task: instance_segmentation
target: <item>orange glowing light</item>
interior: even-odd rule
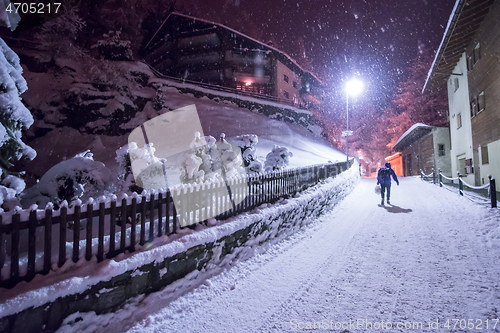
[[[249,86],[253,83],[250,81],[249,81],[245,82],[246,87],[247,86]]]

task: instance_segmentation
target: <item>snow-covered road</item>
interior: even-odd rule
[[[203,282],[199,287],[173,300],[171,289],[152,294],[139,303],[112,314],[85,317],[83,322],[61,327],[61,331],[80,330],[86,331],[173,332],[291,332],[307,330],[350,332],[390,331],[429,332],[487,332],[500,331],[497,315],[500,310],[500,250],[499,211],[469,201],[455,194],[413,178],[403,178],[399,187],[393,186],[392,205],[379,206],[380,200],[374,192],[374,179],[364,179],[345,200],[329,213],[308,228],[272,247],[265,253],[235,264],[232,268]]]

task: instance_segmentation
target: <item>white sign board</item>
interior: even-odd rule
[[[348,136],[349,136],[353,135],[353,131],[351,130],[347,131],[342,131],[342,135],[343,137]]]

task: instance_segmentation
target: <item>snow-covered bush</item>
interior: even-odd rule
[[[15,207],[20,205],[19,196],[25,188],[25,182],[21,179],[15,176],[11,175],[7,175],[1,182],[0,187],[0,205],[4,208],[0,208],[0,212],[5,209],[6,211],[11,210]],[[1,175],[1,169],[0,172]]]
[[[215,170],[222,170],[223,174],[227,177],[239,177],[245,175],[245,171],[243,163],[241,156],[239,147],[235,145],[234,146],[225,140],[225,135],[223,132],[220,136],[220,140],[216,142],[217,150],[212,155]]]
[[[196,131],[194,140],[190,144],[191,150],[184,158],[181,164],[181,173],[180,180],[185,183],[200,181],[222,180],[224,176],[231,177],[235,177],[244,175],[243,162],[241,158],[240,149],[235,145],[231,144],[225,140],[225,134],[222,133],[219,141],[216,141],[214,137],[210,136],[201,137],[200,133]]]
[[[277,145],[275,145],[271,152],[266,156],[265,167],[265,172],[282,170],[284,168],[289,164],[289,158],[293,157],[293,153],[288,150],[288,148]]]
[[[135,192],[140,193],[143,189],[136,184],[132,167],[129,151],[129,144],[126,145],[116,150],[116,157],[115,159],[118,163],[118,168],[116,178],[118,185],[116,189],[117,192]],[[133,149],[138,149],[136,144],[133,142]],[[138,156],[136,152],[133,152],[134,156]]]
[[[128,145],[128,154],[136,185],[145,189],[155,189],[166,188],[168,184],[165,184],[165,176],[163,170],[163,159],[156,157],[154,154],[156,150],[153,146],[153,142],[140,149],[135,142],[130,142]]]
[[[247,171],[259,173],[262,172],[262,163],[257,159],[256,155],[256,144],[258,143],[258,139],[257,135],[249,134],[244,135],[236,136],[233,142],[237,144],[240,147],[244,164],[247,170]]]
[[[13,187],[6,184],[14,184],[13,178],[9,176],[8,169],[12,166],[12,162],[16,161],[24,157],[32,159],[36,156],[36,152],[21,140],[22,133],[22,129],[30,127],[33,122],[33,118],[29,110],[25,107],[21,101],[20,95],[27,90],[27,85],[25,80],[22,76],[22,68],[20,65],[19,57],[8,47],[4,41],[0,37],[0,178],[2,185],[0,185],[0,207],[6,200],[11,201],[19,194],[17,185]]]
[[[180,180],[184,183],[188,183],[196,181],[204,181],[213,179],[217,177],[217,172],[213,172],[213,161],[212,156],[216,153],[217,147],[215,143],[216,139],[212,136],[201,136],[200,132],[195,132],[195,137],[190,144],[191,151],[185,155],[183,162],[181,164],[181,173]]]
[[[112,60],[131,60],[133,56],[131,48],[131,42],[127,40],[122,40],[120,37],[121,31],[109,31],[109,34],[103,34],[104,39],[97,41],[97,44],[95,44],[90,48],[98,48],[100,54],[104,56],[105,59]]]
[[[27,190],[21,199],[22,206],[25,208],[35,204],[43,208],[49,202],[54,202],[56,209],[63,200],[71,202],[77,199],[86,200],[91,197],[96,198],[106,194],[106,189],[111,179],[111,171],[101,162],[93,161],[93,154],[88,150],[70,159],[57,164],[47,171],[36,185]]]

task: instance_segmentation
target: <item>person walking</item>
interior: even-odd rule
[[[390,204],[390,198],[391,180],[391,176],[397,184],[399,187],[399,182],[397,178],[396,174],[392,168],[391,169],[391,165],[388,161],[386,164],[385,162],[385,167],[381,167],[378,172],[377,177],[377,185],[379,185],[380,183],[381,189],[381,205],[384,205],[384,196],[387,189],[387,204]]]

